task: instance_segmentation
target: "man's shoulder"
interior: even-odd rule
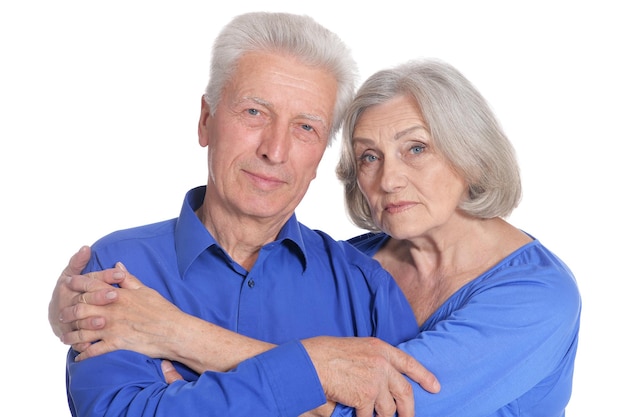
[[[171,271],[171,266],[175,264],[175,253],[174,230],[176,223],[175,219],[119,230],[104,236],[96,241],[92,246],[92,255],[86,270],[99,270],[113,267],[116,262],[122,262],[133,274],[137,274],[145,284],[151,286],[156,284],[150,280],[157,277],[156,271],[167,268]]]
[[[96,247],[103,247],[128,243],[129,244],[136,243],[141,241],[167,239],[173,237],[176,223],[176,218],[139,226],[118,230],[110,233],[102,237],[96,241],[93,246]]]
[[[331,259],[333,263],[344,262],[360,269],[365,269],[369,271],[375,271],[382,270],[381,265],[368,254],[360,250],[349,240],[336,240],[327,233],[320,230],[309,230],[313,237],[307,237],[312,244],[307,246],[307,250],[323,252]]]

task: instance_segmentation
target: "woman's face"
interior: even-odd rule
[[[384,103],[370,107],[363,112],[355,127],[353,138],[353,148],[357,161],[358,183],[369,204],[373,220],[380,229],[397,239],[409,239],[427,234],[446,225],[455,212],[460,201],[466,195],[467,186],[463,178],[458,175],[440,153],[434,148],[429,131],[414,100],[404,96],[398,96]]]

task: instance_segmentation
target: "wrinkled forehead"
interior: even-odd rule
[[[331,72],[323,68],[310,66],[290,55],[265,52],[250,52],[243,55],[240,59],[236,70],[225,88],[225,93],[231,101],[249,100],[277,111],[288,111],[293,115],[298,115],[322,122],[326,129],[330,129],[337,91],[337,81]]]

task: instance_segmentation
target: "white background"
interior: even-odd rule
[[[217,32],[233,15],[258,9],[307,13],[338,33],[351,46],[364,77],[385,66],[416,57],[433,56],[446,60],[461,70],[488,99],[516,147],[523,171],[524,201],[509,221],[539,238],[571,266],[577,276],[583,298],[583,316],[573,395],[567,417],[616,415],[623,401],[624,347],[619,305],[622,300],[624,247],[623,192],[626,95],[624,53],[626,34],[622,5],[613,1],[393,1],[363,3],[272,1],[39,1],[4,1],[0,6],[0,161],[3,278],[5,293],[1,307],[3,358],[0,415],[68,416],[64,384],[65,347],[56,339],[47,325],[47,304],[56,279],[73,251],[111,231],[177,216],[185,191],[206,181],[205,151],[198,146],[196,130],[202,90],[207,82],[210,46]],[[335,238],[346,238],[360,232],[345,219],[341,191],[334,176],[337,145],[328,152],[308,195],[297,212],[304,224],[330,232]]]

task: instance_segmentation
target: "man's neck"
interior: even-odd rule
[[[288,218],[274,219],[261,219],[249,216],[244,216],[225,211],[218,206],[203,204],[196,212],[197,216],[218,243],[229,255],[236,262],[250,272],[262,247],[275,240]]]

